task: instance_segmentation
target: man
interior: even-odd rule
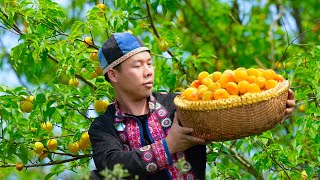
[[[98,55],[106,80],[110,82],[114,89],[116,101],[109,106],[105,113],[95,119],[89,130],[89,134],[93,149],[93,158],[98,172],[107,168],[112,169],[115,164],[119,163],[133,175],[137,175],[142,179],[205,179],[206,155],[205,140],[192,136],[193,129],[180,126],[175,115],[175,107],[173,103],[174,94],[168,94],[152,93],[152,89],[154,80],[154,70],[152,64],[152,59],[149,51],[138,38],[129,33],[115,33],[106,41],[100,49]],[[184,164],[180,170],[174,164],[180,159],[185,159]],[[291,107],[287,109],[289,115],[293,110],[294,101],[288,100],[287,104]]]

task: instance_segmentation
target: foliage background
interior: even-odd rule
[[[91,151],[82,151],[75,155],[70,153],[67,147],[69,143],[77,141],[83,132],[87,130],[93,118],[98,115],[93,108],[93,102],[97,99],[113,100],[113,93],[109,84],[105,82],[103,76],[92,77],[95,67],[100,65],[90,59],[90,52],[100,47],[110,34],[129,30],[142,39],[152,52],[156,73],[154,90],[176,92],[186,87],[196,78],[198,73],[204,70],[211,72],[242,67],[253,67],[272,68],[289,80],[295,93],[297,107],[292,116],[281,125],[260,135],[231,141],[214,142],[208,146],[207,179],[304,179],[300,172],[306,171],[309,179],[319,179],[320,171],[320,139],[319,135],[320,97],[320,61],[320,35],[319,14],[320,4],[315,0],[306,1],[288,0],[206,0],[110,0],[106,1],[88,0],[74,0],[67,3],[58,3],[48,0],[1,0],[0,15],[0,73],[2,82],[9,82],[0,86],[0,123],[1,127],[0,138],[0,179],[40,179],[44,178],[63,179],[86,177],[94,166],[90,157]],[[57,138],[59,144],[58,151],[50,153],[47,159],[39,160],[32,151],[35,140],[45,142],[51,138]],[[32,94],[35,98],[32,113],[22,113],[19,107],[22,100]],[[54,126],[54,131],[50,133],[42,131],[39,124],[49,120]],[[17,76],[19,83],[13,87],[6,73],[8,68]],[[169,51],[161,52],[158,45],[158,38],[167,41],[169,45]],[[80,87],[68,86],[68,80],[75,77],[80,80]],[[83,41],[84,37],[93,36],[94,45],[88,47]],[[19,172],[14,167],[17,162],[23,162],[27,168]],[[103,2],[107,7],[105,13],[95,6]],[[38,128],[32,133],[32,128]]]

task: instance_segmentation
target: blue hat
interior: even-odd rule
[[[102,69],[103,69],[103,74],[105,74],[108,70],[113,68],[127,59],[132,56],[140,52],[144,51],[148,51],[150,50],[146,47],[144,45],[138,38],[128,32],[124,32],[122,33],[116,33],[112,34],[110,38],[107,40],[105,42],[99,50],[98,54],[98,58]]]

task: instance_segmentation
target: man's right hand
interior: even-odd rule
[[[191,128],[183,127],[179,125],[179,121],[178,121],[176,113],[175,112],[173,123],[167,137],[166,136],[166,140],[170,154],[173,154],[177,152],[181,152],[195,145],[202,144],[206,144],[205,140],[200,138],[195,137],[191,135],[194,130]]]

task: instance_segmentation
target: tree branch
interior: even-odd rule
[[[146,0],[145,3],[146,1],[147,15],[150,22],[150,25],[152,29],[154,34],[155,34],[158,39],[162,39],[161,38],[157,30],[156,29],[151,15],[150,8],[148,1]],[[176,63],[181,64],[180,62],[173,54],[170,50],[167,50],[167,51],[175,62]],[[183,67],[179,66],[179,70],[184,74],[186,74],[186,72]]]
[[[79,155],[76,157],[64,160],[56,161],[52,161],[48,163],[38,164],[34,164],[24,165],[25,168],[36,167],[47,166],[61,164],[77,160],[84,158],[85,158],[89,157],[88,158],[92,156],[91,154],[86,154],[82,155]],[[3,164],[5,165],[0,165],[0,168],[14,167],[17,165],[15,164]]]

